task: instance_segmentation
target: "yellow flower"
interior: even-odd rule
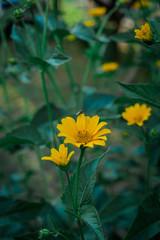
[[[109,63],[105,63],[101,66],[103,71],[106,72],[111,72],[117,70],[119,66],[119,64],[115,62],[107,62]]]
[[[141,5],[138,0],[135,2],[134,2],[133,6],[135,7],[133,8],[140,9],[142,4],[142,7],[147,7],[151,5],[151,2],[150,2],[146,0],[141,0]]]
[[[51,155],[49,156],[45,156],[40,159],[44,160],[48,160],[53,161],[56,165],[61,166],[67,166],[69,162],[71,157],[74,153],[74,151],[70,152],[68,156],[68,148],[64,146],[66,145],[62,144],[59,147],[59,151],[58,151],[54,148],[51,149]]]
[[[93,8],[89,10],[88,14],[93,17],[99,17],[105,14],[107,10],[107,8],[105,7],[95,7],[97,8]]]
[[[125,108],[125,112],[122,113],[122,117],[129,122],[126,124],[130,125],[137,124],[138,126],[142,126],[143,125],[143,121],[148,120],[148,119],[151,114],[150,112],[151,110],[152,109],[145,104],[142,104],[141,107],[139,103],[137,103],[133,106],[131,106],[127,108]]]
[[[74,41],[76,37],[74,36],[76,35],[70,34],[65,37],[70,41]]]
[[[34,0],[27,0],[28,3],[34,4],[36,1]]]
[[[107,139],[105,135],[112,132],[108,129],[107,128],[103,129],[100,129],[108,123],[104,122],[99,123],[99,117],[96,115],[92,117],[86,116],[83,114],[79,114],[81,115],[78,115],[76,123],[73,118],[69,117],[64,118],[61,120],[62,124],[57,124],[57,127],[60,132],[58,135],[59,137],[62,136],[66,137],[64,141],[64,143],[70,143],[76,146],[77,147],[81,147],[81,146],[85,147],[89,147],[93,148],[94,145],[98,145],[105,146],[105,142]]]
[[[156,66],[160,67],[160,60],[157,60],[155,64],[156,64]]]
[[[147,42],[151,42],[153,38],[153,35],[151,31],[150,27],[148,23],[144,23],[146,24],[142,25],[141,30],[137,29],[134,30],[135,34],[136,32],[135,38],[137,38],[144,41],[145,43],[145,41]]]
[[[85,22],[84,20],[84,25],[87,27],[91,27],[95,25],[95,20],[86,20]]]

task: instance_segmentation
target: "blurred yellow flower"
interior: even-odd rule
[[[105,122],[100,122],[99,124],[99,117],[96,115],[92,117],[86,116],[83,114],[79,114],[81,115],[78,115],[76,123],[73,118],[69,117],[64,118],[61,120],[62,124],[57,124],[57,127],[60,132],[57,136],[63,136],[67,138],[64,141],[64,143],[70,143],[76,146],[77,147],[81,147],[81,146],[85,147],[89,147],[93,148],[95,146],[93,145],[98,145],[105,146],[105,142],[107,139],[106,134],[111,133],[111,130],[107,129],[108,128],[100,129],[104,126],[108,124]]]
[[[151,5],[151,2],[147,0],[141,0],[141,4],[140,4],[138,0],[134,2],[134,5],[133,3],[134,8],[138,9],[142,8],[141,7],[142,4],[142,7],[147,7]]]
[[[155,64],[156,64],[156,66],[160,67],[160,60],[157,60]]]
[[[129,122],[126,124],[130,125],[137,124],[138,126],[142,126],[143,125],[143,121],[148,120],[148,119],[151,114],[150,111],[151,113],[151,107],[147,107],[147,105],[146,104],[142,104],[141,107],[139,103],[137,103],[133,106],[131,106],[127,108],[125,108],[125,112],[122,113],[122,117]]]
[[[58,166],[67,166],[69,162],[71,157],[74,153],[74,151],[70,152],[68,156],[68,148],[64,146],[66,145],[62,144],[59,147],[59,151],[58,151],[54,148],[51,149],[51,155],[49,156],[45,156],[40,159],[44,160],[48,160],[52,161]]]
[[[107,12],[107,8],[105,7],[95,7],[97,8],[93,8],[89,10],[88,14],[93,17],[99,17],[103,15]]]
[[[65,37],[70,41],[74,41],[76,37],[74,36],[76,35],[70,34]]]
[[[91,27],[95,25],[95,20],[86,20],[85,22],[84,20],[84,25],[87,27]]]
[[[107,62],[109,63],[104,63],[101,67],[104,72],[111,72],[117,70],[119,66],[119,64],[115,62]]]
[[[27,0],[28,3],[34,4],[36,1],[37,0]]]
[[[148,23],[145,23],[145,24],[141,26],[141,30],[137,29],[134,30],[135,34],[136,32],[135,38],[137,38],[145,42],[151,42],[153,38],[153,35],[151,31],[150,27]]]

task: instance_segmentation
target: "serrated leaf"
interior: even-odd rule
[[[95,34],[94,30],[91,28],[86,27],[83,23],[79,23],[71,30],[71,34],[75,35],[76,37],[81,39],[85,41],[96,41]]]
[[[87,225],[95,234],[99,240],[105,240],[103,232],[100,221],[98,213],[95,207],[91,205],[84,205],[80,210],[80,219],[87,224]]]
[[[136,212],[136,210],[140,201],[142,198],[143,197],[139,194],[130,192],[126,192],[119,194],[109,201],[105,207],[101,210],[100,214],[100,218],[101,218],[103,223],[106,223],[115,221],[116,219],[124,214],[128,213],[134,208]]]
[[[42,211],[46,205],[46,203],[45,202],[39,203],[28,202],[26,201],[20,200],[4,197],[0,197],[0,226],[11,224],[13,224],[16,222],[25,222],[35,218],[36,217],[41,214]]]
[[[29,125],[27,125],[15,129],[11,132],[7,134],[4,138],[0,139],[0,147],[5,147],[10,145],[27,144],[40,145],[44,143],[44,142],[40,134],[37,129]]]
[[[151,195],[142,201],[142,202],[139,206],[137,215],[126,236],[124,240],[139,240],[139,239],[143,240],[147,240],[151,238],[160,232],[160,200],[158,195],[157,194],[153,194]]]
[[[57,49],[56,49],[52,56],[48,59],[42,59],[38,57],[29,57],[29,62],[39,67],[40,69],[45,70],[51,65],[52,66],[57,67],[71,60],[71,58],[65,55]]]
[[[90,203],[96,178],[96,169],[98,164],[108,152],[110,150],[108,149],[100,158],[93,160],[91,160],[82,165],[80,171],[79,179],[78,198],[78,206],[80,207],[86,204]],[[65,190],[61,198],[63,203],[66,207],[68,209],[72,211],[73,210],[74,210],[71,197],[69,185],[68,184],[65,188]],[[70,180],[72,191],[72,196],[74,196],[75,188],[75,177],[76,173],[74,173]]]
[[[38,127],[36,128],[40,127],[49,122],[48,111],[46,106],[41,107],[36,113],[35,113],[31,123],[32,125]],[[52,115],[52,119],[54,120],[58,120],[58,119],[63,117],[65,113],[66,113],[64,109],[61,109],[57,107],[52,103],[50,105]]]
[[[137,103],[139,100],[147,103],[157,107],[160,107],[160,84],[125,84],[118,82],[122,90],[125,94],[131,98],[137,99]]]

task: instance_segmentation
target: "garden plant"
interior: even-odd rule
[[[107,1],[35,0],[1,0],[0,5],[0,111],[0,148],[1,158],[0,176],[1,180],[0,189],[0,240],[6,240],[72,240],[160,240],[160,83],[160,0],[125,0]]]

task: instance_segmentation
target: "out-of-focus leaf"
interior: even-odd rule
[[[11,132],[7,134],[4,138],[0,139],[0,147],[4,147],[12,145],[30,144],[36,145],[40,145],[44,143],[44,142],[39,132],[33,127],[29,125],[25,125],[27,126],[24,126],[17,128]]]
[[[38,45],[36,41],[36,37],[35,32],[32,26],[31,25],[27,25],[26,28],[30,37],[28,37],[25,30],[21,27],[17,25],[13,25],[12,27],[11,38],[13,39],[15,46],[17,54],[24,59],[28,59],[29,56],[33,56],[35,51],[38,56]]]
[[[135,35],[134,30],[129,30],[131,31],[118,33],[117,34],[110,36],[110,39],[117,42],[141,42],[135,38]]]
[[[48,107],[44,106],[38,110],[35,114],[33,118],[31,123],[33,126],[40,127],[45,124],[49,122],[49,120],[47,108]],[[58,119],[63,117],[66,112],[65,111],[65,110],[58,108],[52,103],[51,102],[50,106],[52,114],[52,119],[54,120],[58,120]]]
[[[155,42],[156,41],[160,40],[160,23],[158,23],[158,22],[153,20],[147,19],[150,25],[150,27],[154,37]]]
[[[115,125],[114,128],[118,129],[123,132],[128,133],[132,135],[136,135],[138,137],[143,140],[145,139],[145,135],[144,134],[140,128],[141,127],[139,127],[135,125],[130,125],[130,126],[126,124],[122,123],[121,124]]]
[[[143,200],[139,206],[137,215],[127,234],[125,238],[125,240],[139,240],[139,239],[143,240],[147,240],[151,238],[160,232],[160,199],[158,195],[157,194],[153,194]]]
[[[76,37],[81,39],[85,41],[96,41],[94,29],[93,31],[93,28],[90,28],[86,27],[83,23],[79,23],[71,30],[71,34],[75,35]]]
[[[139,203],[142,197],[142,196],[137,193],[127,192],[125,194],[125,192],[118,195],[108,202],[106,206],[104,207],[100,213],[100,217],[103,223],[106,223],[114,221],[115,219],[124,214],[128,213],[134,208],[136,212]]]
[[[40,215],[42,211],[46,204],[45,202],[40,203],[26,202],[28,201],[18,200],[14,199],[5,197],[0,197],[0,226],[11,224],[13,224],[17,222],[22,223],[20,222],[25,222],[31,220]]]
[[[103,232],[100,221],[98,213],[95,207],[91,205],[84,205],[80,210],[80,219],[87,224],[88,227],[95,233],[97,238],[100,240],[105,240]]]
[[[114,96],[113,95],[98,93],[95,93],[87,95],[84,97],[83,107],[84,111],[89,112],[93,112],[99,109],[103,108],[107,108],[111,106],[113,102],[114,98]]]
[[[157,107],[160,107],[160,84],[125,84],[118,82],[122,90],[125,94],[131,98],[137,99],[137,101],[140,100]]]

